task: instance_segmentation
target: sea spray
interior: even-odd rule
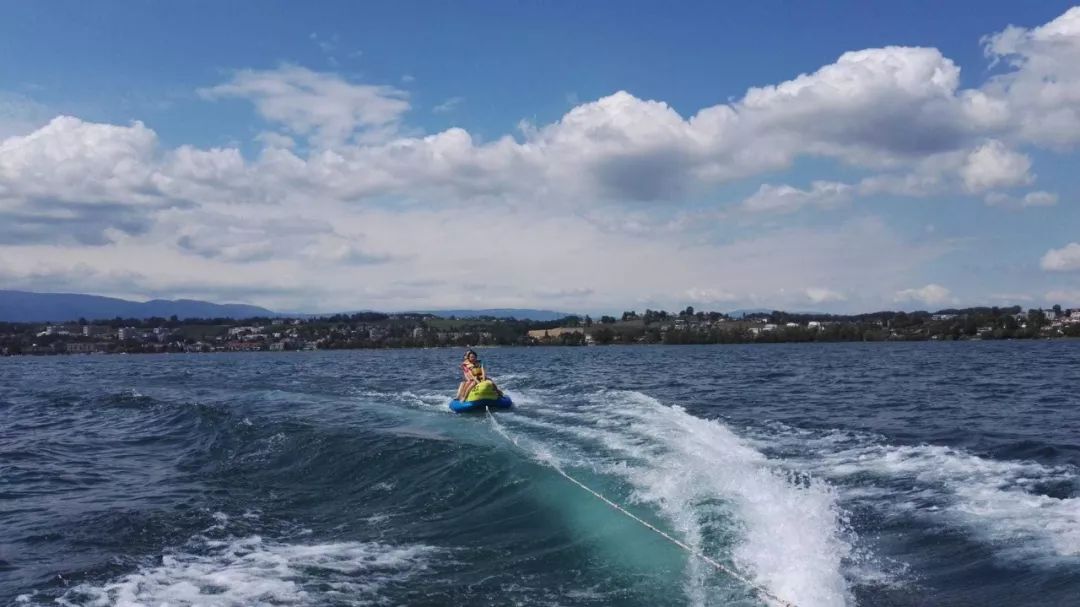
[[[557,406],[521,408],[543,418],[535,421],[526,413],[503,418],[510,428],[520,428],[537,459],[551,462],[558,452],[571,456],[570,465],[589,465],[622,478],[633,487],[632,498],[657,508],[686,543],[697,550],[725,550],[738,566],[771,591],[799,605],[828,607],[844,605],[852,600],[842,573],[843,562],[852,550],[846,536],[850,535],[831,489],[819,480],[794,480],[718,422],[700,419],[638,392],[607,391],[586,395],[564,425],[556,420],[565,416]],[[695,564],[687,565],[686,596],[695,604],[706,604],[709,592],[707,572]],[[542,440],[531,437],[528,429],[535,427],[548,433]],[[705,537],[721,541],[720,545],[706,545]]]

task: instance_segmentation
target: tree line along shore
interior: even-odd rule
[[[278,351],[504,345],[698,344],[808,342],[1027,339],[1080,337],[1080,309],[1024,309],[1017,306],[950,309],[933,312],[880,312],[854,315],[804,314],[775,311],[733,316],[718,312],[700,312],[690,307],[675,313],[653,310],[624,312],[621,317],[573,315],[554,321],[535,321],[493,317],[445,318],[430,314],[385,314],[372,312],[303,318],[192,319],[166,318],[124,319],[62,323],[0,323],[0,355],[253,351]]]

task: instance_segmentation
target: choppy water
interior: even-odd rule
[[[458,350],[0,359],[0,604],[53,605],[762,605],[752,591],[694,559],[559,476],[545,462],[554,463],[649,521],[801,607],[950,605],[1071,605],[1080,600],[1080,342],[1048,342],[494,349],[482,351],[489,369],[520,407],[494,417],[452,415],[444,406],[457,382]]]

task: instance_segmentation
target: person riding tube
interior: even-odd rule
[[[496,387],[494,382],[487,377],[482,363],[473,350],[468,350],[465,354],[461,367],[464,379],[459,386],[457,394],[457,400],[464,400],[472,389],[482,381],[491,381],[493,387],[501,397],[501,391]]]

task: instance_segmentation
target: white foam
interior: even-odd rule
[[[136,572],[100,586],[81,584],[56,601],[61,605],[134,607],[167,605],[171,607],[238,607],[250,605],[317,605],[342,599],[351,604],[371,604],[384,600],[380,593],[389,584],[404,581],[413,573],[426,569],[426,559],[434,550],[425,546],[398,547],[375,543],[351,542],[304,545],[273,543],[254,536],[230,541],[196,540],[184,550],[163,556],[160,565],[145,567]]]
[[[434,409],[449,412],[447,404],[453,395],[453,391],[449,389],[445,391],[428,391],[416,392],[412,391],[390,392],[382,392],[370,390],[359,390],[354,393],[367,399],[383,402],[398,402],[411,407],[426,409]]]
[[[525,373],[496,373],[494,379],[501,385],[509,385],[521,380],[528,380],[532,375]]]
[[[1080,497],[1057,498],[1039,493],[1039,484],[1080,484],[1080,472],[1074,466],[1047,466],[1032,461],[987,459],[956,448],[929,445],[897,446],[888,444],[883,437],[874,434],[845,431],[818,432],[775,424],[759,435],[760,444],[778,446],[789,454],[785,461],[834,480],[845,499],[864,502],[887,513],[918,517],[929,523],[967,529],[973,537],[991,545],[998,555],[1028,562],[1034,558],[1075,563],[1080,554]]]
[[[864,473],[888,479],[909,481],[913,487],[905,493],[890,492],[886,502],[919,515],[962,524],[997,547],[1002,554],[1028,558],[1041,555],[1080,557],[1080,499],[1051,497],[1034,492],[1039,483],[1074,482],[1078,476],[1072,467],[1051,467],[1028,461],[996,460],[979,457],[961,450],[940,446],[899,446],[868,444],[825,454],[814,467],[836,478]]]
[[[516,415],[501,418],[527,435],[542,432],[547,436],[525,445],[539,455],[567,464],[564,454],[579,458],[593,454],[592,468],[626,479],[634,490],[634,499],[658,509],[684,542],[707,553],[729,557],[743,571],[772,592],[803,607],[836,607],[852,601],[842,571],[842,561],[852,552],[834,492],[821,481],[792,478],[720,423],[695,417],[676,407],[669,407],[639,392],[608,391],[590,396],[573,411],[553,410],[550,405],[535,412],[545,420]],[[716,586],[710,570],[692,558],[686,573],[686,594],[691,604],[706,604],[719,599],[734,600],[733,584],[726,580],[726,591]],[[602,447],[598,456],[596,448],[576,447],[581,442]]]

